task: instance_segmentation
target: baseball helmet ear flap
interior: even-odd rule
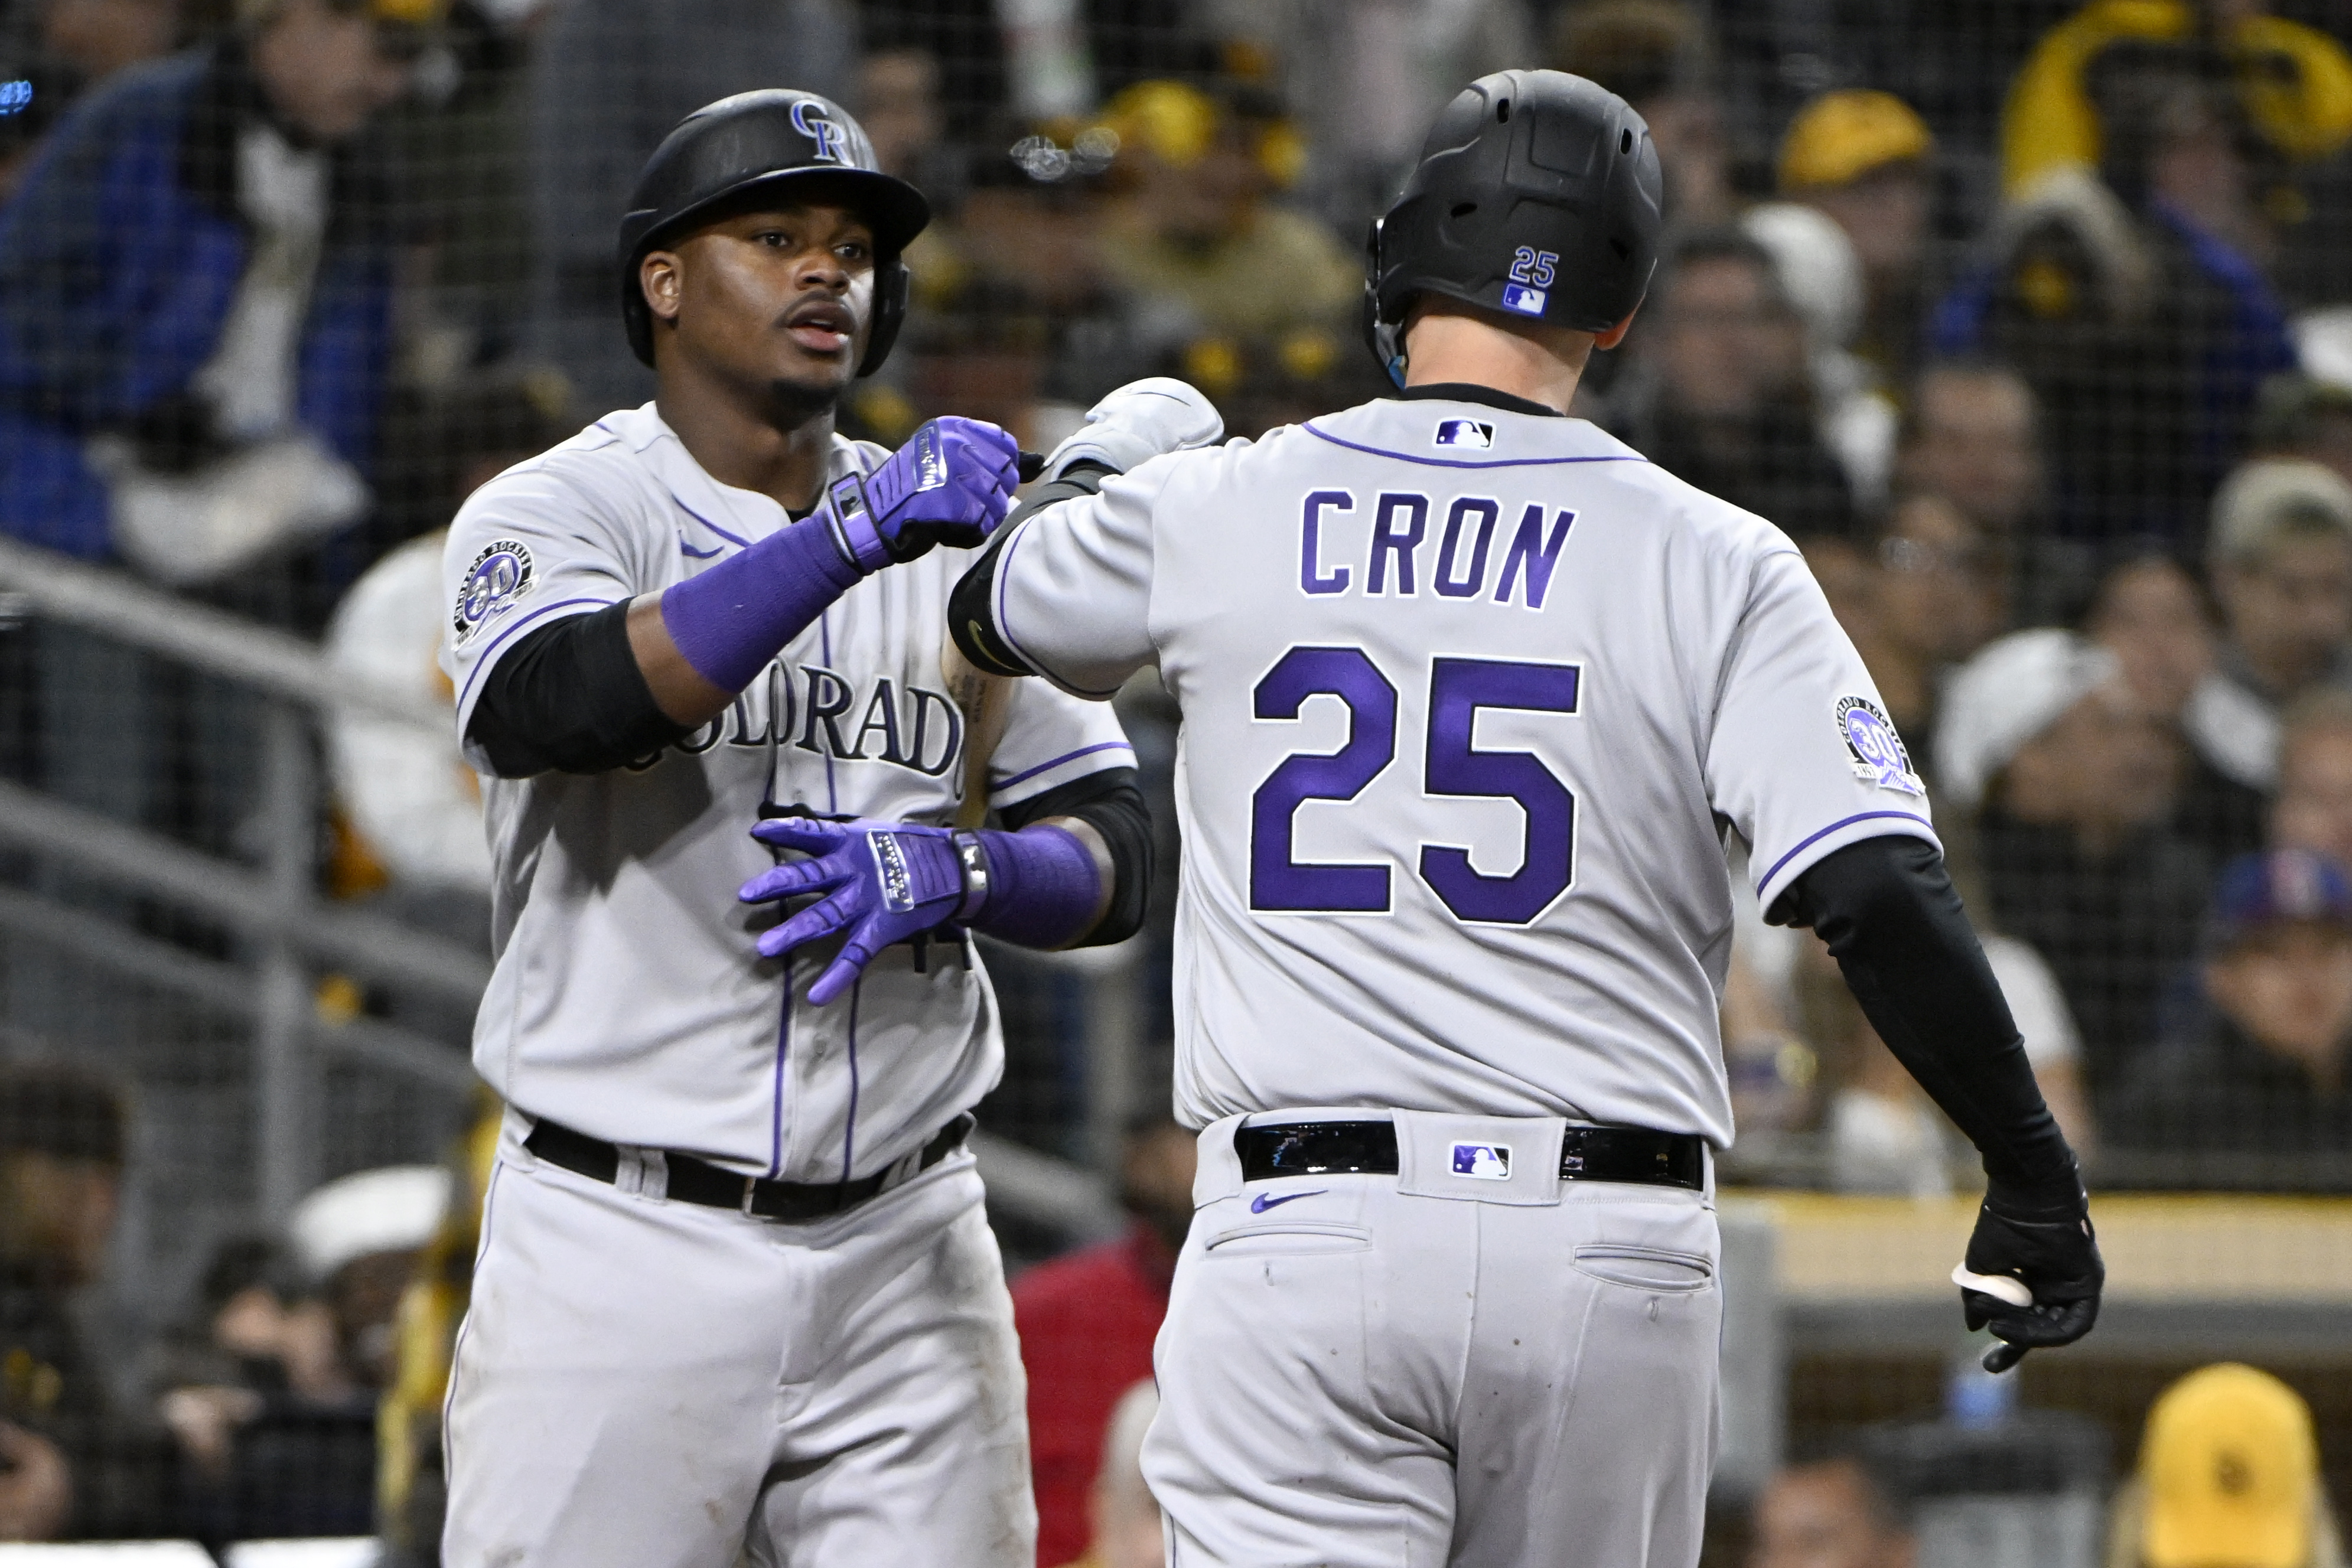
[[[1382,249],[1384,216],[1372,219],[1366,245],[1367,274],[1360,321],[1365,343],[1391,383],[1401,390],[1405,386],[1406,361],[1402,344],[1402,321],[1384,319],[1380,299],[1380,287],[1383,270]]]
[[[891,256],[877,265],[867,346],[857,372],[860,378],[872,375],[884,364],[904,324],[910,304],[911,271],[898,256]]]

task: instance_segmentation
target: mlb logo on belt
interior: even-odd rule
[[[1509,1145],[1479,1143],[1457,1142],[1451,1145],[1451,1170],[1454,1175],[1471,1179],[1506,1181],[1510,1177],[1511,1149]]]
[[[1452,419],[1442,421],[1437,426],[1434,440],[1435,445],[1486,449],[1491,448],[1494,432],[1492,424],[1470,420]]]

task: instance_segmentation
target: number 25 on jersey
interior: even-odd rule
[[[1454,915],[1465,922],[1523,925],[1532,921],[1569,886],[1572,874],[1575,797],[1538,757],[1524,751],[1479,751],[1473,744],[1476,715],[1482,707],[1571,715],[1578,711],[1580,668],[1571,665],[1441,657],[1431,664],[1423,766],[1425,791],[1431,795],[1514,800],[1526,814],[1524,854],[1518,870],[1505,876],[1480,873],[1461,847],[1423,844],[1419,849],[1418,873]],[[1349,710],[1349,737],[1336,754],[1293,753],[1273,770],[1252,796],[1250,907],[1267,912],[1386,913],[1391,906],[1390,865],[1297,863],[1293,853],[1294,817],[1305,800],[1351,800],[1394,762],[1398,725],[1397,688],[1360,647],[1296,645],[1277,661],[1253,690],[1255,716],[1261,721],[1297,720],[1310,696],[1333,695]]]

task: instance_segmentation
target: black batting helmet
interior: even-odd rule
[[[869,339],[858,374],[870,374],[883,363],[906,317],[909,283],[902,250],[930,221],[929,204],[913,185],[880,171],[870,140],[850,114],[818,94],[772,88],[741,93],[711,103],[687,117],[661,141],[639,177],[619,230],[621,305],[631,347],[643,363],[653,365],[652,320],[637,275],[643,256],[684,226],[752,191],[772,191],[797,200],[833,198],[858,212],[874,230],[877,256]]]
[[[1402,322],[1413,294],[1433,292],[1496,311],[1586,331],[1604,331],[1629,315],[1642,300],[1654,267],[1661,223],[1662,175],[1647,126],[1625,101],[1590,80],[1552,70],[1509,70],[1483,77],[1458,94],[1437,119],[1400,197],[1370,233],[1364,319],[1367,341],[1386,372],[1402,384]]]

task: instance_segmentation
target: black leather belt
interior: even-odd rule
[[[834,1184],[803,1184],[744,1176],[686,1155],[665,1152],[667,1198],[702,1206],[733,1209],[754,1217],[782,1221],[804,1221],[836,1214],[868,1200],[882,1192],[896,1165],[867,1177]],[[621,1162],[617,1145],[542,1119],[524,1141],[525,1148],[548,1163],[609,1185],[616,1180]],[[968,1113],[952,1119],[921,1148],[916,1170],[929,1169],[961,1145],[975,1122]]]
[[[1396,1128],[1391,1121],[1346,1121],[1285,1124],[1236,1129],[1235,1145],[1245,1181],[1293,1176],[1344,1174],[1395,1175],[1400,1169]],[[1562,1179],[1663,1186],[1704,1191],[1706,1176],[1705,1140],[1695,1134],[1677,1134],[1637,1126],[1570,1126],[1565,1129],[1559,1173]]]

